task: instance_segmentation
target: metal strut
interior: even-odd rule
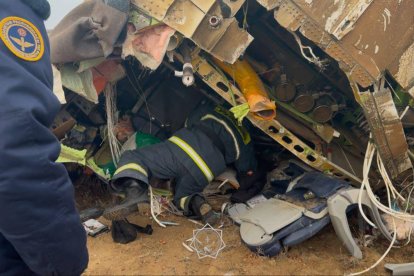
[[[250,114],[246,117],[257,127],[301,160],[318,171],[331,173],[333,176],[351,183],[354,185],[359,186],[362,181],[358,177],[333,163],[307,145],[286,128],[279,122],[275,120],[266,121],[257,119]],[[202,80],[231,105],[234,105],[232,98],[232,94],[235,96],[236,104],[242,104],[246,102],[242,94],[239,89],[228,81],[226,77],[213,66],[204,58],[197,54],[193,55],[192,64],[195,72],[200,76]]]

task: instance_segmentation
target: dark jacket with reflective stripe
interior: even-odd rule
[[[113,178],[114,181],[123,178],[133,178],[138,179],[148,184],[148,178],[137,170],[133,169],[122,169],[124,165],[133,164],[138,164],[147,172],[149,176],[153,173],[160,177],[161,175],[173,177],[179,176],[180,168],[174,162],[174,160],[182,164],[185,168],[202,187],[206,186],[211,180],[206,172],[201,169],[199,163],[189,152],[185,150],[186,145],[191,148],[206,166],[213,177],[217,176],[223,172],[229,164],[234,164],[238,172],[246,172],[250,170],[256,170],[257,164],[249,134],[231,118],[231,114],[226,113],[224,109],[215,107],[210,105],[204,105],[196,108],[194,112],[190,115],[187,121],[187,127],[176,132],[172,138],[164,142],[165,146],[157,146],[145,148],[138,151],[133,151],[125,152],[122,156],[119,165],[122,172],[116,173]],[[184,146],[174,142],[174,137],[181,139],[184,143]],[[218,139],[224,148],[224,152],[221,151],[217,141],[213,141]],[[174,158],[170,158],[170,152],[173,154]],[[214,139],[210,136],[213,132]],[[152,173],[151,169],[157,171]],[[167,151],[164,155],[162,151]],[[204,130],[207,128],[209,133]]]
[[[222,173],[226,168],[226,163],[223,155],[217,147],[213,143],[209,137],[199,130],[191,130],[184,128],[175,133],[174,136],[180,138],[192,148],[202,159],[204,161],[214,177]],[[209,179],[187,152],[185,152],[182,148],[170,141],[170,149],[171,149],[177,158],[184,166],[188,171],[200,184],[205,185],[212,181],[214,179]]]
[[[238,172],[246,172],[250,170],[256,170],[257,164],[252,143],[249,135],[246,129],[242,126],[238,126],[238,124],[230,112],[219,106],[205,105],[200,105],[189,117],[186,124],[186,128],[181,130],[173,135],[179,137],[187,143],[199,154],[215,176],[217,176],[223,172],[229,164],[234,164]],[[209,182],[197,165],[188,155],[188,154],[177,146],[175,146],[175,153],[179,158],[183,164],[198,182],[203,183]],[[218,146],[216,146],[212,139],[201,130],[207,128],[213,132],[217,139],[220,139],[225,151],[221,152]],[[200,124],[204,127],[199,128]]]
[[[239,126],[238,122],[234,118],[232,113],[220,106],[213,106],[209,104],[198,106],[195,110],[189,117],[186,123],[187,128],[191,129],[201,125],[210,129],[216,134],[221,141],[225,149],[224,156],[226,164],[234,164],[238,172],[246,172],[250,170],[257,170],[257,162],[255,158],[254,150],[249,133],[244,126]]]
[[[86,245],[86,235],[75,207],[73,186],[63,165],[55,163],[60,151],[60,146],[55,136],[48,129],[61,106],[52,91],[53,78],[49,55],[50,51],[46,31],[41,16],[47,15],[48,11],[42,11],[43,0],[16,0],[10,1],[0,0],[0,21],[12,16],[21,18],[28,21],[38,29],[44,41],[45,53],[39,61],[26,61],[16,56],[6,45],[4,40],[0,40],[0,198],[0,275],[29,275],[34,273],[42,275],[55,275],[59,274],[72,275],[80,274],[86,268],[88,260]],[[20,35],[28,40],[28,33],[23,29],[16,28],[13,37]],[[23,3],[31,2],[36,12]],[[30,51],[32,46],[28,45],[26,51]]]

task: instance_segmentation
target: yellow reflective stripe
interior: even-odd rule
[[[199,155],[191,146],[181,139],[175,136],[174,136],[169,139],[169,140],[175,144],[183,150],[195,163],[203,173],[209,182],[211,182],[214,178],[213,174],[208,166],[204,161]]]
[[[210,114],[208,114],[201,118],[202,121],[209,119],[213,120],[222,125],[231,136],[233,140],[235,148],[236,154],[236,160],[238,160],[240,156],[240,151],[239,144],[235,135],[231,129],[225,121],[221,120],[215,116]]]
[[[188,198],[189,197],[184,197],[180,199],[179,205],[182,210],[186,209],[185,208],[185,205],[186,201]]]
[[[147,177],[148,177],[148,175],[146,171],[143,167],[139,165],[134,163],[130,163],[122,166],[118,168],[114,174],[115,175],[116,175],[124,171],[129,169],[134,170],[139,172]]]

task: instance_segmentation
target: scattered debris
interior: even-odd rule
[[[102,233],[109,232],[109,230],[108,226],[105,225],[94,219],[90,219],[84,222],[83,221],[83,225],[85,229],[85,230],[89,236],[95,237]]]

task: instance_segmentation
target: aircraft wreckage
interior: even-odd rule
[[[353,256],[363,257],[351,236],[342,214],[331,214],[345,206],[361,201],[372,210],[373,219],[391,241],[392,237],[386,230],[378,211],[385,211],[369,197],[377,190],[390,189],[397,202],[411,202],[407,191],[412,179],[412,167],[414,139],[414,30],[414,1],[337,0],[333,1],[301,0],[163,0],[99,1],[86,1],[68,14],[50,33],[55,81],[55,93],[64,105],[52,129],[62,143],[61,162],[75,162],[87,166],[105,181],[109,181],[121,153],[133,134],[134,144],[143,132],[163,141],[184,125],[188,113],[201,102],[208,101],[227,106],[239,120],[249,120],[255,129],[253,138],[257,143],[261,162],[266,162],[289,179],[281,164],[294,166],[308,172],[314,171],[357,188],[361,186],[368,190],[363,196],[350,190],[327,200],[327,205],[334,225],[340,236]],[[242,238],[252,248],[259,246],[255,234],[266,238],[268,252],[274,252],[274,233],[280,233],[281,226],[267,223],[269,213],[290,205],[289,217],[297,219],[307,212],[272,197],[267,203],[245,215],[241,224]],[[326,216],[320,214],[312,216],[316,221]],[[252,230],[253,225],[259,225],[259,229]],[[376,152],[376,162],[371,162]],[[323,180],[312,185],[322,185]]]

